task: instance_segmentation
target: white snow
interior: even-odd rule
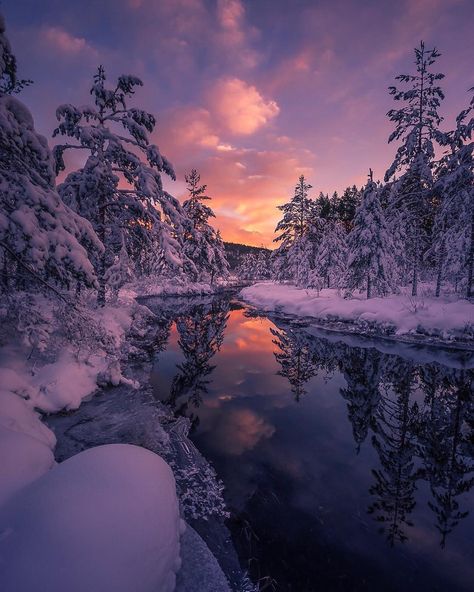
[[[437,298],[428,296],[412,297],[403,294],[367,299],[362,296],[346,300],[335,290],[326,289],[319,292],[312,289],[301,289],[291,285],[266,282],[253,285],[242,290],[240,296],[246,301],[262,310],[282,312],[303,317],[311,317],[323,321],[348,321],[357,325],[362,330],[376,326],[382,329],[394,329],[397,335],[421,333],[451,340],[456,337],[474,338],[474,305],[466,300],[452,300],[446,297]]]
[[[149,451],[132,445],[115,444],[90,449],[75,456],[57,466],[19,493],[0,509],[0,579],[2,592],[150,592],[171,592],[175,587],[176,573],[180,567],[179,538],[183,527],[180,519],[174,479],[171,469],[160,457]]]

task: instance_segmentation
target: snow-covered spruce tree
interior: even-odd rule
[[[348,246],[349,250],[346,286],[349,293],[356,289],[366,288],[367,298],[369,298],[374,294],[384,296],[396,290],[396,276],[394,268],[393,248],[389,231],[380,202],[378,187],[373,180],[372,171],[369,170],[369,180],[363,192],[361,203],[357,210],[354,221],[354,226],[348,237]]]
[[[57,288],[71,288],[83,283],[92,286],[96,281],[93,268],[83,244],[92,252],[100,252],[102,247],[90,224],[63,204],[55,188],[54,161],[45,138],[35,131],[33,119],[26,106],[10,94],[20,91],[25,81],[18,81],[16,75],[16,62],[6,35],[3,18],[0,14],[0,263],[2,271],[0,282],[1,290],[10,295],[21,290],[32,292],[41,290],[49,294],[61,295]]]
[[[436,49],[427,50],[423,42],[415,49],[416,62],[416,71],[414,75],[402,74],[395,79],[409,86],[408,90],[401,90],[393,86],[388,90],[395,100],[405,103],[400,109],[393,109],[388,112],[388,118],[397,126],[389,138],[389,142],[401,140],[401,144],[398,149],[394,161],[384,177],[387,183],[397,172],[401,173],[395,184],[396,190],[393,194],[394,199],[390,206],[391,211],[396,212],[405,227],[405,254],[410,264],[412,276],[412,295],[417,295],[420,266],[424,253],[429,245],[430,224],[432,219],[432,205],[430,198],[433,186],[432,172],[434,156],[434,147],[433,142],[442,119],[437,111],[444,96],[443,91],[438,85],[438,81],[444,78],[443,74],[430,72],[431,68],[440,54]]]
[[[300,175],[293,198],[285,204],[277,208],[283,212],[283,217],[276,226],[275,232],[280,234],[273,240],[280,243],[279,247],[272,254],[273,265],[276,272],[276,279],[290,279],[301,285],[300,278],[306,274],[307,261],[301,258],[303,253],[307,253],[308,249],[307,241],[315,215],[315,202],[308,197],[308,193],[312,186],[306,182],[304,175]]]
[[[238,277],[244,280],[258,280],[269,279],[271,276],[270,252],[262,250],[257,253],[248,253],[243,256],[237,270]]]
[[[337,210],[337,220],[342,223],[346,232],[348,232],[352,229],[353,221],[357,207],[360,203],[361,197],[361,191],[354,185],[351,187],[347,187],[339,199]]]
[[[314,262],[314,268],[315,272],[318,277],[324,278],[324,286],[328,288],[332,287],[337,288],[342,288],[344,284],[347,267],[347,257],[348,255],[346,234],[341,223],[328,221],[324,225],[321,239]]]
[[[196,169],[192,169],[190,173],[185,176],[189,197],[183,204],[183,209],[192,223],[192,227],[185,237],[184,244],[184,252],[194,264],[198,275],[196,279],[210,278],[211,285],[216,278],[228,276],[229,266],[226,258],[224,245],[219,233],[209,223],[209,219],[215,217],[213,210],[203,202],[211,199],[206,193],[207,185],[200,185],[200,175]]]
[[[448,152],[441,159],[437,173],[436,189],[440,196],[440,206],[436,217],[433,249],[437,257],[438,269],[438,277],[436,293],[439,296],[441,280],[444,276],[457,283],[459,279],[465,286],[466,297],[471,298],[474,293],[473,277],[474,269],[474,143],[472,139],[474,128],[474,95],[468,107],[459,114],[456,120],[456,129],[450,132],[437,134],[437,138],[440,144],[449,148]]]
[[[59,124],[53,134],[71,137],[75,142],[55,146],[56,168],[58,172],[65,169],[63,155],[66,150],[82,150],[88,155],[84,167],[68,175],[59,189],[64,202],[90,221],[105,246],[105,252],[94,261],[99,282],[98,304],[105,304],[108,268],[120,263],[119,254],[124,245],[130,256],[159,245],[160,252],[156,254],[157,259],[162,258],[175,270],[181,270],[185,264],[192,267],[192,262],[183,262],[179,237],[183,235],[188,223],[178,200],[163,190],[161,172],[175,180],[175,174],[169,161],[161,155],[157,146],[150,143],[149,137],[156,125],[154,116],[140,109],[130,107],[126,104],[142,81],[132,75],[121,75],[113,87],[107,89],[104,69],[100,66],[94,77],[91,93],[94,101],[94,106],[76,107],[69,104],[61,105],[56,112]]]

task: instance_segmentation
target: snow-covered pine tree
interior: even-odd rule
[[[437,296],[438,295],[442,276],[446,276],[456,281],[460,279],[465,285],[466,298],[471,298],[474,293],[473,277],[474,269],[474,143],[472,139],[474,128],[474,94],[468,107],[459,114],[456,120],[456,130],[436,135],[440,144],[450,149],[441,159],[437,173],[436,189],[442,197],[435,224],[434,247],[438,262]]]
[[[245,280],[258,280],[269,279],[271,276],[270,252],[262,250],[257,253],[248,253],[243,256],[237,270],[238,277]]]
[[[337,220],[341,222],[348,233],[351,230],[353,225],[353,221],[357,207],[360,203],[361,197],[361,191],[354,185],[351,187],[347,187],[339,199],[337,213]]]
[[[379,190],[373,179],[372,169],[370,170],[368,182],[363,192],[361,203],[356,212],[353,228],[348,237],[349,252],[346,285],[348,292],[365,287],[368,299],[374,294],[384,296],[396,290],[396,277],[394,271],[393,249],[390,234],[380,202]]]
[[[33,119],[27,107],[9,93],[20,91],[25,82],[16,80],[16,61],[5,33],[5,22],[0,14],[0,263],[2,270],[0,285],[3,291],[9,293],[26,289],[30,291],[41,289],[49,293],[56,292],[58,287],[70,288],[82,283],[92,286],[96,281],[93,267],[82,244],[92,252],[101,252],[102,246],[90,224],[63,204],[55,188],[54,161],[45,138],[35,131]]]
[[[271,275],[270,250],[262,250],[258,252],[256,260],[256,275],[257,279],[271,279]]]
[[[214,229],[209,223],[209,219],[215,217],[213,210],[203,202],[211,199],[206,193],[207,185],[200,185],[200,175],[196,169],[192,169],[190,173],[185,176],[189,197],[183,204],[183,209],[192,223],[192,227],[185,237],[184,246],[184,254],[194,263],[197,273],[197,279],[210,278],[211,284],[216,278],[228,276],[229,266],[225,253],[224,245],[219,232]]]
[[[275,232],[281,232],[273,241],[281,243],[272,255],[272,260],[276,278],[280,280],[291,279],[298,285],[307,286],[308,276],[311,266],[310,262],[314,230],[314,225],[317,214],[315,202],[307,196],[312,186],[306,182],[304,175],[300,175],[293,198],[287,203],[278,207],[283,213],[283,218],[278,222]]]
[[[306,182],[304,175],[300,175],[293,198],[287,203],[277,208],[283,212],[283,218],[278,223],[275,232],[280,232],[280,235],[275,238],[273,242],[280,242],[284,245],[290,244],[297,238],[305,235],[311,223],[314,212],[314,202],[307,196],[312,186]]]
[[[321,239],[314,262],[314,268],[315,272],[318,277],[324,278],[324,286],[328,288],[332,287],[337,288],[342,288],[344,284],[347,267],[347,257],[348,253],[347,246],[347,237],[341,222],[337,222],[327,221],[324,225]]]
[[[394,160],[384,177],[387,183],[397,172],[402,172],[395,184],[394,200],[390,205],[390,210],[397,213],[405,227],[405,246],[406,256],[409,260],[412,274],[412,295],[417,295],[420,266],[424,252],[428,247],[429,227],[432,216],[430,197],[433,185],[432,173],[434,154],[433,141],[442,118],[437,112],[444,95],[442,90],[438,85],[438,81],[444,78],[444,74],[430,72],[432,66],[440,55],[436,49],[427,49],[422,41],[419,48],[415,48],[416,64],[416,71],[414,75],[403,74],[395,78],[401,82],[409,85],[408,90],[401,90],[393,86],[388,89],[395,101],[401,101],[405,104],[400,109],[391,109],[388,113],[388,117],[396,126],[388,141],[401,141]]]
[[[100,66],[94,77],[91,93],[94,101],[94,106],[76,107],[69,104],[61,105],[56,112],[59,124],[53,135],[67,136],[77,141],[55,146],[56,168],[58,172],[65,169],[63,155],[66,150],[83,150],[88,156],[83,168],[70,174],[59,188],[63,201],[89,220],[105,246],[104,254],[94,260],[99,281],[98,304],[104,305],[106,297],[107,268],[120,262],[119,253],[125,243],[128,254],[153,248],[159,242],[160,252],[155,254],[175,270],[181,270],[184,264],[179,240],[189,223],[178,201],[162,188],[161,172],[175,180],[175,174],[171,165],[149,138],[155,127],[156,122],[154,116],[140,109],[129,107],[127,102],[142,83],[140,79],[129,75],[121,75],[113,87],[107,89],[104,69]]]

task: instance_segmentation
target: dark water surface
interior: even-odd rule
[[[151,308],[161,312],[163,323],[163,351],[156,354],[152,378],[156,397],[171,404],[178,415],[186,415],[193,423],[191,437],[204,456],[211,461],[226,487],[225,497],[231,511],[230,528],[243,566],[263,590],[314,591],[457,592],[474,590],[474,434],[473,357],[466,354],[358,340],[343,336],[325,335],[316,330],[255,315],[225,297],[213,300],[192,301],[183,299],[146,302]]]

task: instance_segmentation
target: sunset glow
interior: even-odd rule
[[[5,7],[11,39],[17,53],[20,76],[33,79],[35,84],[23,91],[23,101],[33,108],[37,129],[50,139],[55,123],[55,109],[59,103],[86,104],[92,75],[100,62],[111,78],[120,73],[132,73],[143,79],[144,87],[137,92],[137,103],[159,117],[154,139],[176,168],[178,180],[167,184],[168,191],[181,198],[185,195],[184,172],[197,168],[207,186],[224,240],[271,246],[278,213],[274,207],[288,199],[301,172],[313,186],[313,193],[340,191],[349,185],[364,183],[369,165],[381,179],[396,149],[386,143],[392,128],[385,115],[393,103],[386,89],[397,73],[412,69],[413,47],[423,38],[429,46],[437,45],[442,54],[438,64],[445,74],[446,101],[441,112],[449,126],[468,100],[465,73],[471,69],[474,44],[471,0],[403,0],[398,3],[386,1],[311,1],[173,0],[115,0],[71,2],[25,0]]]

